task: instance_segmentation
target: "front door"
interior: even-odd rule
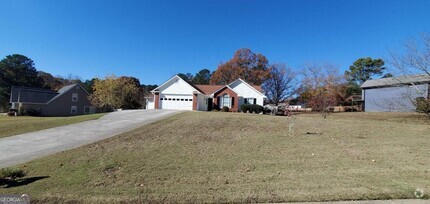
[[[213,107],[213,99],[212,98],[208,98],[208,104],[207,109],[208,111],[212,111]]]

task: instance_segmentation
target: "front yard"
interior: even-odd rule
[[[100,114],[83,115],[79,116],[59,117],[40,117],[20,116],[16,117],[4,116],[0,116],[0,138],[29,132],[61,126],[76,123],[97,119],[105,115],[105,113],[98,113]]]
[[[299,115],[295,118],[236,113],[187,112],[173,117],[100,142],[40,159],[18,166],[28,172],[27,177],[12,184],[0,186],[0,193],[26,193],[34,200],[41,202],[143,202],[269,202],[377,199],[415,198],[414,191],[418,188],[425,191],[427,198],[430,191],[430,123],[422,116],[415,114],[394,114],[344,113],[332,114],[325,120],[318,114]]]

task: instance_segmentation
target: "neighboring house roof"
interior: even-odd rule
[[[17,102],[22,103],[36,103],[47,104],[64,94],[78,85],[85,93],[89,94],[88,93],[80,84],[73,84],[71,85],[65,86],[61,88],[58,92],[48,89],[35,88],[27,87],[22,87],[12,86],[11,91],[10,102],[13,103]]]
[[[250,85],[240,78],[234,81],[228,85],[195,85],[183,79],[177,75],[176,75],[171,78],[150,92],[152,92],[159,91],[164,85],[168,84],[171,80],[175,79],[179,79],[184,81],[193,88],[200,93],[207,95],[211,95],[221,90],[225,87],[232,89],[228,86],[238,81],[240,81],[244,83],[250,87],[252,89],[253,89],[258,92],[262,95],[264,96],[263,91],[261,86]]]
[[[353,95],[345,99],[345,101],[363,101],[362,96],[363,95]]]
[[[16,102],[29,103],[46,103],[56,96],[58,95],[58,93],[54,91],[47,89],[36,88],[24,87],[13,86],[12,88],[11,86],[11,91],[10,102],[12,103]]]
[[[209,95],[210,95],[220,89],[226,86],[224,85],[196,85],[204,94]]]
[[[430,76],[426,74],[421,74],[417,75],[404,75],[396,77],[392,77],[379,79],[369,80],[365,81],[361,86],[362,89],[369,88],[379,87],[394,86],[404,84],[415,84],[426,83],[430,82]]]
[[[266,97],[263,93],[263,91],[261,87],[262,86],[257,86],[251,85],[246,82],[240,78],[236,79],[236,80],[232,82],[228,85],[226,86],[230,86],[235,83],[239,81],[243,83],[252,89],[253,89],[263,96],[265,99]]]
[[[194,90],[200,93],[203,93],[200,89],[191,83],[183,79],[177,75],[176,75],[174,76],[159,86],[150,92],[152,92],[152,93],[156,91],[159,91],[163,86],[167,84],[171,81],[175,79],[181,80],[183,81],[194,89],[196,89]]]
[[[68,85],[63,87],[58,90],[58,93],[64,93],[71,89],[78,84],[70,84],[72,85]]]
[[[222,91],[226,89],[229,89],[233,92],[237,94],[237,92],[232,89],[232,88],[227,85],[226,85],[224,86],[223,86],[219,89],[212,93],[211,96],[213,96]]]
[[[58,90],[58,95],[57,95],[49,101],[48,102],[48,103],[55,100],[56,99],[60,97],[64,94],[68,92],[70,90],[77,86],[79,86],[88,96],[89,94],[80,84],[76,83],[77,84],[73,84],[65,86]]]
[[[229,85],[196,85],[204,94],[209,95],[213,94],[214,93],[219,91]],[[249,85],[253,88],[259,92],[262,93],[263,91],[261,86]],[[241,81],[246,83],[245,81],[241,80]],[[236,81],[235,79],[234,83]],[[234,82],[230,83],[231,84]]]
[[[148,93],[144,95],[144,98],[153,98],[154,96],[154,94],[150,93]]]

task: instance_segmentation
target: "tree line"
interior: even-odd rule
[[[220,64],[216,70],[211,73],[208,69],[204,69],[193,75],[190,73],[179,73],[179,76],[186,80],[195,84],[203,84],[224,85],[230,83],[238,78],[242,79],[253,85],[261,85],[268,99],[268,103],[272,103],[276,105],[287,100],[305,104],[315,110],[319,110],[326,106],[332,106],[346,103],[346,99],[352,95],[361,93],[360,85],[365,81],[377,77],[388,77],[392,74],[386,73],[385,60],[367,57],[357,59],[344,74],[340,72],[340,67],[334,64],[324,63],[306,63],[297,69],[290,68],[284,63],[270,64],[267,58],[261,53],[255,53],[247,48],[243,48],[236,51],[231,59],[226,62]]]
[[[229,61],[220,64],[216,70],[211,73],[209,69],[202,69],[194,75],[190,73],[179,73],[178,76],[194,84],[201,84],[224,85],[230,83],[240,77],[252,85],[261,85],[268,98],[268,102],[277,105],[281,102],[292,99],[300,103],[305,103],[315,110],[320,110],[323,106],[343,104],[346,98],[360,91],[359,85],[375,76],[382,75],[385,69],[383,59],[361,58],[354,62],[344,75],[340,74],[338,66],[331,64],[308,63],[301,67],[301,72],[296,71],[284,64],[270,64],[266,57],[259,53],[254,53],[250,49],[244,48],[236,51]],[[144,96],[158,85],[141,85],[139,79],[126,76],[108,76],[103,79],[95,78],[83,81],[79,77],[71,75],[65,78],[60,76],[55,77],[49,73],[37,70],[32,60],[26,56],[13,54],[0,61],[0,83],[1,87],[0,92],[2,98],[1,103],[3,107],[7,107],[9,98],[11,86],[17,86],[36,87],[57,90],[66,85],[80,83],[91,95],[90,99],[95,106],[105,108],[115,108],[134,109],[143,107],[145,103]],[[302,80],[298,82],[297,75],[302,75]]]
[[[66,77],[60,76],[53,76],[52,74],[36,69],[35,64],[32,59],[20,54],[13,54],[7,56],[0,61],[0,110],[6,111],[10,104],[9,103],[10,95],[12,86],[31,87],[49,89],[57,91],[64,86],[72,84],[78,83],[91,95],[90,99],[97,107],[134,109],[143,107],[145,105],[144,96],[158,86],[141,84],[138,78],[124,76],[118,77],[112,76],[108,76],[104,79],[94,78],[83,81],[80,77],[70,74]],[[106,95],[106,90],[112,91],[110,96]],[[108,101],[107,103],[101,101]]]
[[[294,69],[284,63],[270,64],[268,60],[263,54],[254,52],[246,47],[236,51],[231,59],[218,65],[217,69],[212,72],[208,69],[202,69],[195,74],[187,73],[177,73],[181,78],[194,84],[201,84],[224,85],[230,83],[238,78],[242,79],[253,85],[261,85],[270,103],[277,105],[286,101],[295,103],[306,104],[314,110],[320,110],[327,106],[342,105],[346,103],[348,97],[362,92],[360,87],[365,81],[376,78],[393,77],[393,74],[389,73],[384,60],[379,58],[363,57],[353,62],[346,71],[342,73],[338,65],[329,63],[318,63],[314,62],[306,63]],[[36,69],[32,60],[26,56],[15,54],[6,56],[0,63],[0,106],[7,107],[10,93],[10,86],[21,86],[47,88],[57,90],[63,86],[74,83],[80,83],[91,95],[90,100],[98,107],[124,108],[128,109],[144,107],[145,103],[144,96],[158,86],[154,85],[144,85],[136,78],[128,76],[108,76],[103,79],[95,78],[83,81],[78,77],[71,75],[67,77],[55,76]],[[430,76],[429,52],[430,48],[430,35],[424,35],[418,40],[414,40],[406,45],[406,53],[398,54],[390,51],[390,62],[396,70],[408,71],[414,73],[423,73]],[[420,106],[430,103],[428,99],[420,100]]]

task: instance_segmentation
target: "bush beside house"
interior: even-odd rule
[[[250,113],[264,113],[264,107],[259,105],[253,104],[242,104],[240,107],[240,111],[245,113],[249,112]]]

